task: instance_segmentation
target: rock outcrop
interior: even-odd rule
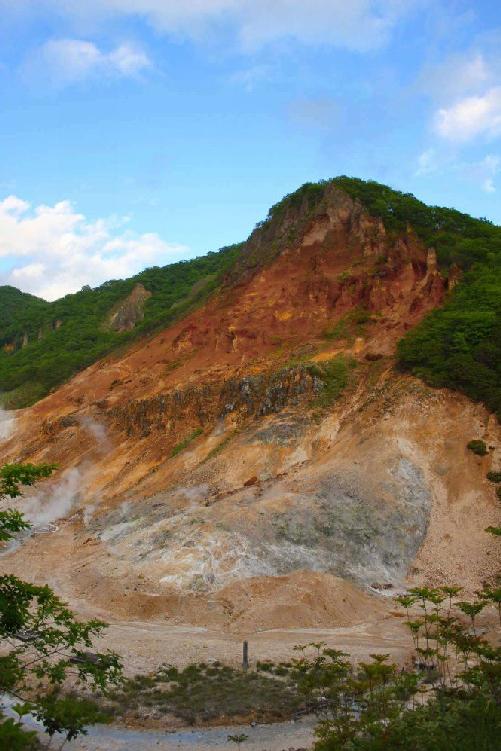
[[[106,327],[114,331],[120,332],[131,331],[144,317],[144,304],[151,296],[151,292],[145,289],[144,285],[137,283],[126,299],[118,303],[113,309],[109,315],[105,324]]]

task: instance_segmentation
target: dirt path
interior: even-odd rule
[[[347,652],[355,659],[366,659],[369,654],[376,652],[389,653],[395,660],[404,660],[411,646],[410,639],[402,620],[390,615],[380,620],[353,626],[328,629],[298,629],[266,630],[245,634],[235,634],[198,627],[184,626],[173,626],[160,621],[132,621],[111,623],[98,647],[113,649],[120,653],[128,674],[143,673],[156,669],[162,662],[181,666],[194,662],[219,660],[224,663],[238,665],[241,661],[243,639],[248,640],[251,666],[258,660],[269,659],[275,661],[285,660],[295,655],[294,646],[311,642],[325,642],[330,646]]]
[[[313,740],[314,723],[311,719],[300,722],[277,723],[272,725],[244,726],[233,726],[196,730],[184,730],[172,733],[153,731],[139,731],[110,727],[91,727],[89,736],[69,745],[73,751],[148,751],[152,748],[162,751],[203,751],[207,749],[214,751],[230,751],[234,744],[230,744],[227,739],[229,734],[246,734],[248,738],[242,747],[247,751],[279,751],[291,749],[309,748]]]
[[[302,720],[255,726],[243,725],[193,729],[185,728],[170,732],[159,730],[140,730],[116,726],[96,725],[88,728],[88,734],[64,745],[71,751],[148,751],[152,748],[162,751],[202,751],[207,748],[216,751],[229,751],[228,735],[246,734],[247,738],[245,745],[246,751],[278,751],[310,747],[313,740],[315,721],[311,717]],[[0,698],[1,705],[7,715],[14,717],[12,707],[17,701],[4,693]],[[41,731],[41,725],[32,715],[26,715],[23,720],[24,727]],[[57,733],[54,737],[55,747],[63,741],[63,736]],[[41,732],[41,737],[46,742],[47,736]]]

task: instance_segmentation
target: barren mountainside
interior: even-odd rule
[[[160,315],[147,336],[131,336],[148,318],[156,291],[137,279],[103,311],[103,336],[117,337],[111,351],[30,407],[17,411],[15,432],[0,444],[0,461],[56,462],[60,470],[27,503],[35,530],[15,549],[4,551],[3,564],[16,573],[29,568],[34,578],[49,582],[78,607],[117,618],[151,617],[247,632],[261,628],[348,625],[372,618],[392,618],[385,593],[397,591],[410,582],[458,582],[471,592],[497,568],[495,544],[483,530],[499,523],[500,505],[486,472],[501,468],[501,429],[494,413],[498,390],[499,297],[487,269],[499,262],[492,250],[499,241],[499,228],[454,212],[404,216],[407,204],[416,212],[417,200],[378,192],[378,203],[361,183],[339,181],[305,188],[272,209],[268,218],[199,289],[196,278],[183,293],[182,309],[162,326]],[[489,451],[480,458],[466,448],[471,439],[484,439]],[[4,352],[0,372],[20,389],[5,363],[20,352]],[[449,239],[462,231],[475,258],[464,259],[467,248]],[[459,389],[487,405],[443,386],[448,380]],[[469,307],[478,296],[482,301],[473,315]],[[481,292],[485,274],[490,292]]]

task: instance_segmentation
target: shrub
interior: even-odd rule
[[[141,717],[143,706],[155,706],[166,713],[170,713],[191,724],[201,721],[210,721],[223,717],[229,718],[251,716],[257,720],[266,722],[291,718],[302,703],[302,699],[287,680],[272,675],[274,663],[262,663],[270,666],[267,675],[261,672],[245,671],[215,662],[210,665],[202,663],[192,664],[180,669],[164,665],[153,676],[138,676],[124,685],[123,690],[115,695],[119,710],[133,710]]]
[[[97,620],[78,621],[62,600],[47,586],[35,585],[8,574],[1,574],[0,579],[0,748],[14,751],[35,748],[33,735],[22,727],[21,718],[28,713],[32,713],[51,737],[57,732],[63,733],[67,741],[86,733],[86,725],[106,719],[92,700],[62,694],[67,681],[76,677],[77,685],[86,686],[95,693],[105,694],[109,687],[119,684],[121,679],[121,666],[117,655],[111,652],[101,653],[89,652],[95,638],[101,634],[105,624]],[[16,499],[22,494],[23,488],[51,475],[55,467],[51,465],[11,464],[0,468],[0,541],[7,542],[29,526],[19,509],[4,507],[8,499]],[[1,700],[2,695],[12,695],[19,701],[12,708],[20,720],[4,719]]]
[[[316,733],[315,751],[464,751],[498,751],[501,725],[501,706],[499,699],[501,684],[501,651],[480,636],[476,629],[475,618],[488,602],[499,605],[499,590],[483,590],[475,602],[452,602],[461,588],[445,586],[437,588],[415,588],[395,599],[407,610],[407,625],[412,635],[415,649],[414,668],[402,668],[390,662],[388,654],[372,654],[370,662],[361,662],[354,667],[345,654],[318,644],[306,645],[315,650],[312,658],[303,647],[303,657],[296,662],[299,688],[305,690],[308,706],[321,717]]]
[[[323,407],[327,407],[333,404],[348,384],[351,370],[356,366],[356,361],[343,355],[340,355],[330,360],[309,366],[310,373],[320,380],[323,384],[322,391],[315,401],[316,406]]]
[[[467,448],[475,454],[479,456],[485,456],[488,452],[486,444],[483,440],[475,439],[467,443]]]
[[[334,326],[328,327],[322,332],[323,338],[333,341],[336,340],[352,340],[363,333],[365,325],[371,321],[371,315],[369,311],[363,307],[357,306],[343,316]]]
[[[494,483],[501,483],[501,471],[489,471],[486,476],[488,480]]]
[[[30,751],[40,748],[35,732],[26,730],[22,727],[21,723],[11,718],[2,719],[0,715],[0,748],[12,751]]]

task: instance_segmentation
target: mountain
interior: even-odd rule
[[[381,221],[389,238],[410,232],[436,251],[437,267],[451,289],[460,280],[458,288],[447,304],[404,340],[399,348],[400,364],[434,385],[461,389],[472,398],[483,400],[493,411],[501,411],[501,228],[451,209],[427,206],[409,194],[403,194],[374,182],[341,177],[315,184],[308,183],[271,208],[266,220],[260,223],[247,241],[200,258],[142,272],[131,279],[110,281],[95,289],[88,288],[50,304],[8,287],[0,288],[0,388],[5,406],[18,407],[32,403],[75,373],[114,349],[181,318],[216,291],[233,287],[276,259],[284,249],[294,248],[312,223],[326,221],[328,207],[333,195],[344,195],[356,201],[358,207]],[[380,277],[391,272],[391,261],[384,248],[374,273]]]
[[[483,530],[499,523],[499,502],[487,472],[501,468],[501,429],[493,410],[499,409],[499,288],[500,228],[452,210],[426,206],[413,197],[374,183],[339,178],[317,185],[306,185],[278,204],[245,243],[212,258],[214,278],[203,300],[186,282],[180,311],[164,313],[164,293],[152,287],[156,273],[168,279],[173,266],[127,282],[95,314],[95,328],[110,339],[109,353],[18,414],[15,434],[0,446],[0,461],[54,461],[60,472],[30,504],[36,533],[2,559],[9,570],[20,573],[28,566],[38,580],[53,582],[77,608],[113,619],[159,620],[248,633],[262,628],[347,626],[377,621],[381,633],[397,627],[390,600],[381,595],[411,584],[461,583],[466,596],[495,574],[495,543]],[[53,357],[69,317],[60,326],[26,348],[2,355],[2,380],[26,352]],[[107,286],[64,299],[85,309],[86,295],[102,295]],[[10,385],[14,388],[41,382],[30,372]],[[467,449],[470,439],[486,443],[483,457]],[[152,304],[163,307],[147,337]]]

